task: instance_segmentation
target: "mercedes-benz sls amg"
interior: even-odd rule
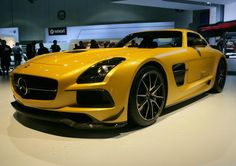
[[[153,124],[165,108],[183,101],[210,90],[216,92],[221,92],[225,84],[227,68],[226,60],[221,52],[212,48],[202,36],[193,31],[181,29],[171,29],[167,30],[148,31],[133,33],[127,36],[118,43],[115,48],[67,51],[58,53],[54,53],[38,56],[14,69],[11,73],[11,80],[12,90],[16,101],[12,104],[21,113],[36,118],[58,122],[62,122],[74,127],[85,126],[93,127],[98,125],[109,126],[121,126],[129,122],[133,123],[140,126],[147,126]]]

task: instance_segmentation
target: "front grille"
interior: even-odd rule
[[[14,74],[12,80],[13,85],[14,89],[22,98],[27,99],[46,100],[51,100],[55,99],[57,93],[58,83],[56,80],[42,77],[32,76],[28,75]]]
[[[114,102],[110,94],[105,90],[81,90],[77,91],[77,107],[81,107],[100,108],[112,107],[114,106]]]

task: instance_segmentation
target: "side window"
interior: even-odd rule
[[[142,41],[144,39],[142,38],[136,37],[134,38],[127,43],[126,43],[124,47],[138,47]]]
[[[192,33],[187,33],[187,43],[189,47],[198,46],[207,46],[207,42],[206,44],[205,40],[202,39],[198,34]]]

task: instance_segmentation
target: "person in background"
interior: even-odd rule
[[[236,41],[233,42],[234,49],[234,53],[236,53]]]
[[[14,55],[15,67],[21,64],[22,58],[22,54],[23,52],[18,42],[16,42],[14,47],[12,49]]]
[[[75,44],[73,50],[79,49],[79,48],[78,44]]]
[[[36,55],[36,41],[32,41],[32,52],[34,58]]]
[[[33,41],[31,44],[27,44],[26,49],[26,53],[28,60],[34,58],[36,54],[36,50],[35,45],[36,45],[36,41]]]
[[[57,45],[57,40],[53,40],[53,45],[51,45],[50,50],[51,48],[51,52],[60,52],[61,49],[59,45]]]
[[[1,62],[2,74],[4,75],[6,73],[8,75],[10,64],[11,59],[10,56],[12,51],[10,47],[10,46],[7,45],[5,40],[3,40],[1,41],[0,56]]]
[[[27,44],[26,49],[26,55],[28,59],[29,59],[33,58],[32,53],[32,45],[31,44]]]
[[[43,43],[39,43],[39,47],[40,47],[38,50],[38,55],[46,54],[50,52],[49,51],[46,47],[44,47]]]
[[[2,39],[0,39],[0,75],[2,75],[1,64],[1,51],[2,47],[1,42],[2,44]]]
[[[108,47],[111,48],[112,48],[116,45],[115,42],[111,42]]]
[[[132,40],[131,43],[132,44],[127,47],[138,47],[138,44],[134,41],[136,40]]]
[[[84,41],[79,41],[79,45],[78,48],[81,49],[85,49],[86,48],[83,42]]]
[[[223,38],[220,38],[217,43],[217,46],[218,50],[223,51],[223,42],[224,42]]]
[[[111,42],[107,41],[104,43],[104,48],[105,48],[109,47],[110,43]]]
[[[97,44],[96,40],[91,40],[90,43],[91,43],[90,48],[99,48],[98,43]]]

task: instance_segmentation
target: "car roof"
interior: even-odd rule
[[[142,31],[134,32],[135,33],[148,32],[158,32],[161,31],[159,32],[164,31],[175,31],[184,32],[188,32],[197,33],[197,32],[187,29],[175,28],[171,28],[173,29],[167,29],[153,30]]]

